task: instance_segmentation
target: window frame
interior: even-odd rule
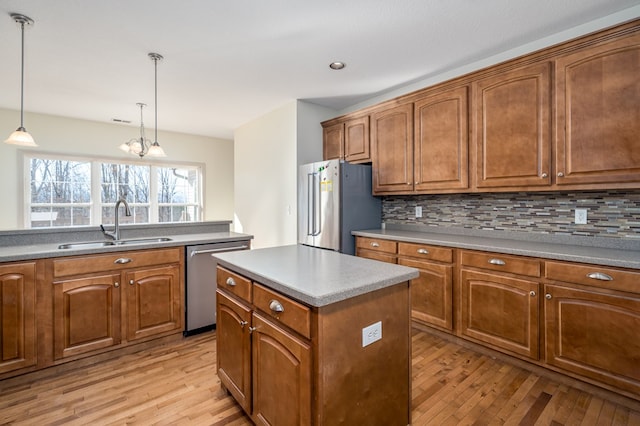
[[[154,160],[150,161],[143,159],[130,159],[118,157],[65,154],[31,150],[22,154],[22,170],[19,170],[24,185],[21,192],[22,204],[20,221],[25,229],[41,229],[76,228],[100,225],[102,220],[102,207],[110,203],[103,204],[101,197],[101,165],[106,163],[111,164],[145,166],[150,168],[149,191],[149,221],[137,225],[168,223],[193,223],[202,222],[205,215],[205,163],[194,162]],[[49,160],[90,162],[91,177],[90,193],[90,225],[62,226],[33,227],[31,217],[31,182],[30,175],[32,159],[45,159]],[[192,168],[198,170],[199,184],[196,192],[198,216],[193,222],[158,222],[159,217],[158,188],[157,176],[159,168]],[[174,204],[182,207],[185,204]],[[168,204],[162,202],[163,206]]]

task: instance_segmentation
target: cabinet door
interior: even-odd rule
[[[557,285],[545,285],[545,311],[546,363],[632,392],[637,395],[640,393],[640,297],[626,293],[609,291],[605,292],[592,289]]]
[[[410,281],[411,299],[411,310],[412,318],[428,325],[434,326],[449,332],[453,331],[452,298],[452,275],[453,267],[449,265],[443,265],[435,263],[404,258],[398,258],[398,264],[419,269],[419,277]]]
[[[606,183],[640,182],[640,91],[640,34],[635,34],[617,40],[586,48],[559,58],[556,62],[556,165],[558,185]]]
[[[120,327],[120,274],[108,274],[93,277],[58,281],[53,283],[54,301],[54,358],[59,359],[113,346],[119,344],[121,340]]]
[[[467,87],[462,87],[432,95],[415,102],[415,140],[414,161],[415,191],[420,192],[430,192],[443,189],[468,189],[468,112]]]
[[[344,159],[344,123],[340,123],[329,126],[323,128],[323,160],[338,159]]]
[[[461,273],[461,295],[462,323],[460,328],[462,335],[490,344],[496,348],[505,350],[534,359],[539,359],[539,322],[538,282],[514,278],[504,275],[472,271],[463,269]]]
[[[4,265],[0,266],[0,373],[31,366],[36,364],[36,341],[35,308],[36,293],[35,288],[35,262]]]
[[[311,425],[311,370],[312,366],[310,346],[304,341],[288,332],[254,311],[253,316],[252,353],[253,375],[253,420],[260,425]]]
[[[251,413],[251,349],[249,331],[251,316],[251,310],[246,305],[235,300],[218,290],[216,294],[217,323],[216,328],[217,352],[217,372],[222,384],[234,397],[247,413]]]
[[[182,298],[180,280],[180,269],[178,265],[138,270],[125,273],[125,279],[127,292],[126,296],[127,324],[127,340],[134,340],[169,332],[182,330],[183,313],[182,308]]]
[[[413,190],[413,104],[405,104],[371,114],[371,139],[373,163],[373,193],[398,192],[409,192]]]
[[[345,122],[344,127],[345,136],[344,143],[345,148],[344,155],[347,162],[356,162],[354,163],[371,161],[369,133],[369,116],[351,119]]]
[[[547,186],[551,184],[551,151],[550,64],[545,62],[478,81],[474,85],[475,98],[474,107],[476,118],[474,137],[476,148],[476,161],[477,165],[476,186],[482,188],[540,186]]]

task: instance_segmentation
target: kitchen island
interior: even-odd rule
[[[257,424],[331,424],[406,425],[410,423],[411,403],[411,357],[409,280],[418,276],[417,270],[300,245],[292,245],[215,255],[218,261],[217,326],[217,369],[222,384]]]

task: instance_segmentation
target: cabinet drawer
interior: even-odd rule
[[[396,255],[394,254],[387,253],[369,250],[365,250],[360,248],[356,248],[356,256],[389,263],[396,263]]]
[[[461,264],[467,266],[522,275],[537,277],[541,277],[541,260],[528,258],[498,254],[462,251]]]
[[[398,254],[402,256],[406,256],[420,258],[449,263],[452,263],[453,259],[453,250],[449,248],[410,243],[398,242]]]
[[[393,241],[381,239],[377,239],[364,237],[356,237],[356,247],[363,249],[389,253],[396,254],[397,242]]]
[[[546,264],[546,278],[553,280],[594,286],[636,293],[640,293],[640,272],[635,272],[613,268],[602,267],[597,265],[582,265],[559,262],[554,262],[548,261]]]
[[[250,303],[252,302],[251,291],[252,286],[251,281],[244,277],[219,266],[217,268],[217,276],[216,280],[218,288],[233,294]]]
[[[261,285],[257,283],[254,286],[254,305],[261,311],[280,321],[283,324],[299,333],[305,337],[310,338],[311,321],[309,308]]]
[[[146,266],[161,265],[180,262],[182,258],[180,248],[169,248],[171,249],[147,250],[122,252],[99,255],[79,256],[57,259],[53,260],[53,271],[54,277],[61,277],[108,271],[115,271]]]

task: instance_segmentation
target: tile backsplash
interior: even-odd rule
[[[383,223],[397,225],[416,225],[428,227],[457,228],[480,230],[538,233],[556,235],[590,236],[612,238],[631,238],[640,240],[640,190],[620,190],[616,191],[537,192],[533,193],[497,193],[389,196],[383,197]],[[588,218],[587,225],[574,224],[575,208],[586,209]],[[415,218],[416,205],[422,207],[422,218]]]

